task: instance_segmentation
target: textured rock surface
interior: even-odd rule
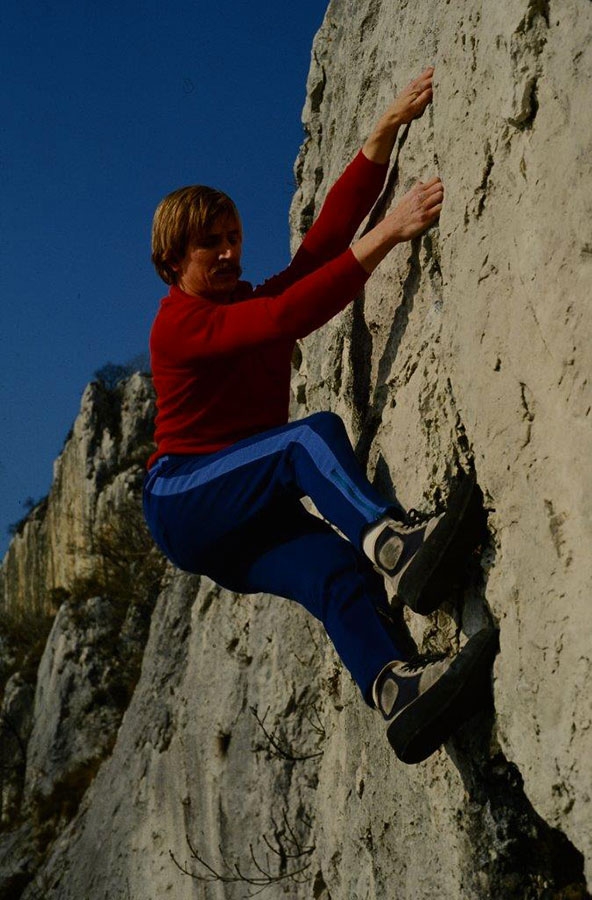
[[[73,815],[34,859],[31,819],[0,836],[0,896],[57,900],[243,898],[271,877],[266,896],[347,900],[583,898],[592,873],[590,641],[589,614],[591,514],[589,349],[592,330],[585,287],[592,268],[591,136],[587,113],[592,67],[592,5],[582,0],[447,4],[332,0],[315,42],[304,117],[308,136],[297,164],[300,187],[291,213],[295,246],[328,189],[393,94],[430,61],[436,65],[435,106],[399,138],[399,150],[376,219],[413,180],[440,173],[447,190],[439,229],[395,251],[370,280],[363,298],[304,344],[295,381],[296,415],[328,407],[342,413],[375,482],[407,505],[428,508],[448,492],[457,462],[474,465],[488,515],[484,553],[469,566],[457,603],[428,620],[408,619],[417,642],[451,648],[490,616],[500,624],[502,649],[495,666],[495,712],[484,712],[433,758],[413,769],[398,765],[386,746],[381,723],[361,702],[317,624],[289,602],[267,597],[239,598],[202,580],[168,571],[155,610],[138,683],[113,745]],[[113,434],[126,436],[128,450],[143,443],[150,395],[136,383],[118,428],[92,387],[74,430],[77,448],[57,471],[56,484],[72,484],[52,512],[41,512],[11,547],[4,569],[9,603],[33,603],[42,586],[65,587],[97,566],[96,537],[125,494],[114,462],[102,481],[100,460],[117,458]],[[52,704],[40,702],[53,677],[54,698],[67,696],[73,710],[92,695],[83,651],[100,625],[90,606],[84,621],[89,633],[73,639],[71,610],[60,611],[40,669],[36,716],[27,727],[27,767],[51,758]],[[30,797],[45,784],[28,767],[24,780]],[[69,639],[76,649],[70,663],[55,665]],[[59,765],[84,757],[74,740]],[[3,700],[14,704],[24,688],[16,680]],[[77,666],[73,696],[65,682]]]
[[[89,384],[82,398],[80,411],[61,454],[54,464],[54,477],[50,493],[23,525],[9,547],[0,571],[0,589],[6,609],[25,607],[47,610],[56,604],[52,593],[57,589],[68,589],[77,578],[89,577],[101,552],[95,547],[96,536],[109,520],[112,507],[122,502],[136,482],[152,438],[153,397],[150,379],[138,373],[113,392],[97,381]]]
[[[592,7],[583,3],[447,4],[438,8],[421,3],[391,5],[332,3],[315,46],[306,110],[310,139],[298,163],[302,187],[292,212],[295,229],[304,230],[328,187],[367,130],[395,84],[400,87],[429,60],[436,65],[435,104],[428,114],[399,139],[401,148],[385,200],[417,179],[440,173],[447,191],[439,229],[395,254],[368,285],[363,302],[306,342],[299,389],[311,408],[330,405],[348,417],[379,483],[387,483],[387,467],[403,502],[418,505],[445,481],[450,460],[469,448],[486,501],[492,539],[486,598],[501,629],[502,651],[496,666],[497,733],[505,753],[522,772],[528,796],[546,821],[561,827],[591,860],[590,763],[592,748],[588,694],[592,648],[588,623],[592,515],[591,470],[586,461],[592,435],[591,420],[589,280],[592,273],[590,234],[592,145],[584,111],[590,84]]]
[[[11,545],[2,567],[0,686],[0,897],[17,897],[39,867],[55,837],[74,816],[83,795],[114,744],[121,719],[137,681],[150,620],[164,565],[143,524],[139,495],[153,414],[151,379],[138,374],[111,390],[99,383],[90,384],[82,399],[81,411],[55,468],[55,479],[48,498],[34,510]]]

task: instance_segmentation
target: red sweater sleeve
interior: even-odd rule
[[[269,279],[255,290],[255,296],[262,294],[270,296],[285,290],[290,284],[341,254],[348,248],[358,228],[372,208],[382,189],[389,165],[372,162],[360,150],[328,193],[320,213],[312,225],[288,268],[281,273]]]
[[[183,367],[196,360],[225,356],[284,339],[293,340],[304,337],[327,322],[357,296],[369,276],[349,249],[335,259],[297,281],[277,297],[257,296],[227,305],[211,302],[185,294],[178,287],[172,287],[169,297],[165,298],[151,337],[151,350],[161,363],[174,368]]]

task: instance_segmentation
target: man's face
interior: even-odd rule
[[[182,290],[191,295],[214,298],[233,293],[241,274],[240,262],[242,247],[242,231],[240,222],[233,216],[226,214],[216,219],[211,228],[199,238],[196,244],[189,248],[185,256],[175,268],[178,275],[177,284]]]

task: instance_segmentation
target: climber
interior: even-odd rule
[[[396,244],[416,238],[437,221],[443,204],[443,186],[438,176],[416,184],[382,220],[352,243],[353,236],[380,194],[399,128],[422,115],[432,98],[433,68],[428,68],[394,99],[358,153],[330,191],[320,213],[288,268],[256,289],[241,279],[242,224],[234,202],[222,192],[200,185],[173,191],[157,207],[153,223],[152,258],[159,275],[170,287],[154,321],[150,341],[153,377],[157,396],[156,451],[149,460],[144,492],[144,513],[156,543],[175,565],[189,572],[205,574],[224,587],[239,593],[269,593],[298,601],[320,620],[367,703],[379,710],[388,724],[387,735],[400,760],[413,763],[429,756],[471,712],[479,698],[494,653],[495,633],[489,630],[476,633],[453,659],[410,658],[401,634],[384,624],[388,602],[385,579],[399,602],[424,615],[434,610],[446,596],[439,588],[447,555],[473,490],[470,479],[463,480],[444,513],[419,522],[376,491],[359,466],[342,421],[332,412],[319,412],[288,424],[291,359],[295,342],[327,322],[356,297],[377,265]],[[306,511],[300,500],[308,495],[326,521]]]

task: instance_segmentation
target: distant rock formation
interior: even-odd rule
[[[122,717],[138,680],[154,602],[160,589],[165,564],[144,528],[139,498],[146,454],[151,444],[154,410],[150,378],[138,374],[110,390],[96,381],[85,390],[78,418],[55,467],[51,493],[20,526],[0,569],[2,595],[0,614],[0,897],[19,897],[39,867],[56,835],[69,823],[103,760],[111,753]]]
[[[10,545],[0,571],[0,588],[5,609],[30,608],[42,612],[55,611],[55,592],[69,588],[75,580],[87,577],[95,571],[102,549],[95,547],[101,530],[112,522],[112,510],[130,496],[143,474],[146,455],[152,443],[153,421],[153,394],[150,378],[138,373],[112,390],[99,381],[89,383],[82,398],[79,414],[54,467],[53,483],[49,494],[22,524]]]
[[[13,540],[2,568],[0,612],[1,767],[0,900],[138,900],[245,897],[263,887],[270,898],[349,900],[585,898],[592,873],[590,634],[592,507],[589,283],[592,263],[589,97],[592,62],[592,4],[568,0],[559,7],[544,0],[446,3],[332,0],[313,47],[304,118],[307,136],[296,165],[299,188],[290,214],[295,248],[330,187],[393,94],[431,62],[436,66],[435,105],[401,134],[386,189],[370,218],[376,221],[412,181],[440,173],[447,193],[439,228],[393,252],[368,282],[363,298],[301,345],[294,377],[294,415],[331,408],[343,415],[372,479],[407,505],[427,509],[446,499],[458,465],[474,467],[483,498],[474,520],[483,531],[481,549],[461,568],[456,596],[431,618],[407,617],[417,644],[451,650],[485,620],[499,624],[502,648],[495,665],[494,709],[485,710],[420,767],[402,767],[388,748],[380,718],[364,706],[317,623],[293,603],[269,596],[241,597],[165,566],[142,531],[138,497],[153,410],[149,379],[137,375],[113,391],[91,384],[56,469],[53,490]]]

